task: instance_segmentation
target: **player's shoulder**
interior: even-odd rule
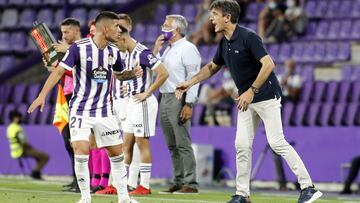
[[[74,42],[75,45],[79,47],[80,46],[82,46],[90,44],[91,42],[90,38],[85,38],[78,40]]]

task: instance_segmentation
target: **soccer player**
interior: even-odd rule
[[[69,48],[59,66],[50,75],[39,95],[29,107],[28,112],[32,113],[38,106],[42,112],[45,102],[46,96],[54,86],[66,70],[72,70],[74,78],[74,92],[70,102],[70,126],[71,140],[75,155],[75,171],[79,187],[81,191],[81,198],[78,203],[91,203],[89,172],[88,166],[89,148],[89,136],[93,130],[95,137],[98,147],[105,147],[111,162],[111,172],[114,179],[114,186],[118,189],[118,203],[131,203],[126,186],[126,170],[124,164],[124,157],[122,147],[122,141],[120,131],[111,107],[110,88],[111,73],[113,72],[119,80],[127,80],[142,76],[142,69],[136,69],[132,71],[123,71],[119,49],[108,42],[115,42],[119,39],[121,30],[119,26],[118,17],[114,12],[104,11],[97,16],[95,21],[96,33],[93,38],[88,38],[77,41]]]
[[[271,56],[269,56],[259,36],[254,32],[237,24],[240,13],[240,8],[238,4],[235,0],[215,0],[210,7],[211,15],[210,19],[215,26],[215,32],[225,34],[220,42],[213,61],[204,66],[201,71],[189,80],[179,85],[176,92],[178,98],[192,86],[210,77],[220,70],[223,65],[229,67],[231,75],[234,80],[240,96],[235,100],[238,101],[238,114],[236,138],[235,140],[237,173],[236,180],[236,193],[228,203],[249,203],[250,190],[249,186],[252,154],[252,145],[254,138],[260,119],[264,122],[267,138],[272,150],[284,158],[293,172],[297,177],[302,189],[298,202],[301,203],[310,203],[322,196],[322,193],[314,188],[311,178],[300,157],[291,145],[285,140],[283,132],[280,112],[281,108],[280,100],[281,89],[273,71],[275,66]]]
[[[151,194],[150,185],[150,180],[152,163],[149,142],[150,137],[155,135],[156,118],[158,109],[158,103],[156,98],[152,93],[161,86],[168,77],[168,72],[158,59],[153,54],[149,49],[131,37],[128,31],[122,27],[121,37],[117,45],[122,52],[128,52],[124,61],[126,70],[131,70],[138,66],[142,68],[144,73],[142,77],[127,81],[130,87],[129,98],[127,106],[128,111],[123,130],[124,132],[124,142],[125,164],[130,165],[132,160],[132,155],[134,143],[136,143],[140,150],[140,185],[133,191],[128,194],[133,195],[144,195]],[[156,73],[156,78],[154,82],[152,82],[152,74]]]

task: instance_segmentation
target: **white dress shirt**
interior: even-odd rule
[[[161,57],[161,60],[167,70],[169,74],[168,78],[165,82],[160,88],[160,93],[174,93],[177,85],[190,79],[197,73],[199,72],[201,64],[201,57],[199,52],[195,45],[188,41],[187,41],[185,37],[168,46]],[[199,84],[196,84],[189,89],[186,94],[186,103],[196,103],[198,95]]]

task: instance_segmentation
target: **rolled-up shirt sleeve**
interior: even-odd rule
[[[200,71],[201,61],[201,57],[199,52],[196,48],[195,46],[189,46],[187,50],[183,50],[182,57],[182,61],[184,66],[186,70],[186,80],[190,79]],[[187,91],[186,96],[185,102],[188,103],[194,103],[197,101],[198,97],[199,84],[197,84],[193,86]]]

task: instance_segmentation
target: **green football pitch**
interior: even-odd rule
[[[42,181],[23,180],[6,178],[0,178],[0,203],[73,203],[79,200],[80,194],[73,193],[61,192],[63,182],[59,183],[54,182]],[[165,188],[155,187],[153,190],[153,195],[133,197],[140,203],[223,203],[227,201],[231,195],[232,189],[226,189],[222,188],[214,189],[201,190],[201,193],[197,195],[164,195],[158,194],[158,191]],[[292,193],[260,192],[253,192],[251,199],[253,203],[297,203],[297,192]],[[355,197],[346,199],[325,194],[321,199],[315,202],[338,203],[351,203],[360,202],[360,199],[356,199]],[[97,195],[93,195],[93,203],[117,203],[115,196]]]

